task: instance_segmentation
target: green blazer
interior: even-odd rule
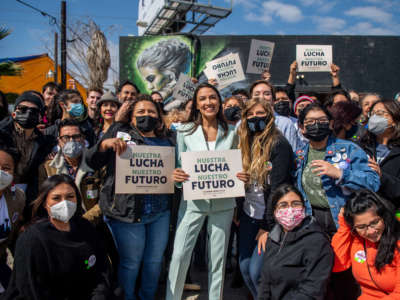
[[[204,134],[201,126],[199,126],[193,134],[189,135],[189,132],[184,130],[190,129],[193,125],[191,122],[180,127],[177,134],[176,155],[176,164],[177,168],[181,168],[181,153],[191,151],[208,151],[208,149]],[[210,199],[186,201],[182,199],[181,208],[186,205],[186,209],[195,211],[206,212],[220,211],[224,210],[233,209],[236,205],[235,198],[223,198],[219,199]],[[227,135],[224,137],[224,131],[221,125],[219,125],[218,130],[215,147],[215,150],[222,150],[237,149],[238,147],[239,138],[234,126],[229,125]],[[177,184],[178,188],[182,186],[182,184]]]

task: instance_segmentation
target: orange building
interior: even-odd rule
[[[4,94],[13,93],[20,94],[24,91],[29,90],[35,90],[41,92],[43,85],[50,81],[54,81],[54,77],[48,78],[47,75],[50,70],[54,71],[54,62],[47,53],[39,55],[22,57],[0,59],[0,61],[12,61],[17,63],[23,67],[21,76],[0,76],[0,89]],[[79,82],[75,80],[76,86],[85,101],[86,99],[86,90]],[[58,82],[61,82],[61,68],[58,66]],[[67,73],[67,81],[74,78]]]

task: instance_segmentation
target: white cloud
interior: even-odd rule
[[[300,0],[300,3],[310,9],[314,10],[314,14],[316,10],[317,11],[321,13],[327,13],[332,10],[332,9],[337,3],[337,1],[329,0],[330,1],[324,0]]]
[[[337,1],[330,1],[325,3],[319,8],[319,11],[322,13],[326,13],[330,12],[337,3]]]
[[[368,22],[360,22],[352,26],[341,32],[341,34],[360,35],[395,35],[399,33],[399,32],[396,33],[395,31],[389,28],[387,28],[376,26]]]
[[[257,7],[257,1],[240,0],[233,0],[233,5],[242,5],[246,8],[252,8]],[[230,2],[230,0],[226,0],[226,2]]]
[[[240,5],[244,6],[245,8],[250,9],[257,7],[257,5],[258,5],[256,0],[251,1],[245,0],[233,0],[233,6]],[[225,0],[226,3],[230,3],[231,0]]]
[[[281,3],[273,0],[272,1],[268,1],[263,3],[263,7],[266,12],[279,17],[283,20],[287,22],[297,22],[303,19],[303,16],[301,11],[297,6],[288,4]]]
[[[364,0],[365,2],[377,5],[379,5],[379,7],[390,8],[399,8],[400,6],[400,4],[398,0]]]
[[[266,24],[272,22],[272,16],[269,14],[264,12],[263,14],[259,15],[256,14],[251,12],[245,15],[245,20],[252,22],[260,22]]]
[[[315,23],[317,28],[320,32],[332,34],[337,34],[338,31],[343,30],[343,29],[346,25],[346,21],[342,19],[333,17],[323,17],[316,16],[312,17],[313,22]]]
[[[325,2],[322,0],[300,0],[301,4],[305,6],[317,5],[321,5]]]
[[[346,15],[361,18],[367,19],[380,23],[386,23],[390,22],[392,18],[392,14],[389,13],[377,7],[373,6],[366,6],[364,7],[356,7],[349,10],[345,12]]]
[[[245,19],[249,21],[257,22],[261,22],[265,24],[272,22],[273,18],[276,17],[286,22],[293,23],[297,22],[303,19],[303,16],[301,11],[297,6],[286,4],[281,3],[274,0],[270,0],[272,1],[267,1],[262,3],[262,7],[261,14],[258,14],[251,12],[245,15]]]

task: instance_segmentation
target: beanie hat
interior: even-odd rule
[[[112,102],[118,105],[119,108],[121,105],[121,104],[116,96],[110,91],[107,91],[96,103],[96,104],[98,108],[100,107],[102,103],[107,102]]]
[[[316,102],[310,97],[306,95],[301,95],[303,96],[298,97],[295,102],[294,105],[294,111],[295,113],[298,105],[299,104],[304,101],[308,101],[312,103]]]
[[[42,98],[37,94],[34,92],[29,91],[23,93],[16,99],[15,104],[15,108],[22,102],[28,102],[32,103],[36,105],[40,111],[41,114],[43,114],[44,110],[44,106]]]

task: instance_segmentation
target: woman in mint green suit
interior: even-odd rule
[[[207,227],[209,239],[208,253],[209,261],[208,272],[209,300],[222,300],[226,252],[228,246],[230,230],[235,205],[235,198],[225,198],[223,199],[207,199],[187,201],[182,199],[179,210],[177,227],[174,244],[174,248],[168,278],[166,296],[166,300],[181,300],[186,276],[194,246],[204,221],[208,217]],[[207,151],[236,149],[238,145],[238,137],[233,126],[228,125],[223,115],[221,96],[217,89],[210,84],[204,83],[198,86],[194,94],[193,105],[188,122],[179,128],[177,136],[177,169],[173,172],[173,177],[178,186],[190,176],[180,169],[181,163],[180,158],[182,152],[191,151]],[[237,173],[239,179],[244,180],[245,173]]]

